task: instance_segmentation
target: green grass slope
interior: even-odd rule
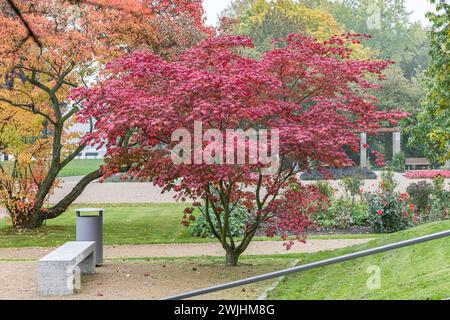
[[[319,299],[331,300],[388,299],[445,299],[450,298],[450,238],[442,239],[342,263],[311,270],[292,276],[286,277],[269,296],[270,299],[298,299],[302,300]],[[367,244],[330,252],[298,256],[303,264],[349,253],[393,243],[450,229],[450,220],[421,226],[391,235],[385,235]],[[378,266],[381,271],[381,289],[370,290],[367,285],[370,275],[367,269],[371,266]]]

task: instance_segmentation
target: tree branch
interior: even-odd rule
[[[44,212],[44,219],[52,219],[57,217],[66,211],[69,206],[78,198],[85,189],[91,182],[100,178],[103,176],[102,169],[102,168],[92,172],[81,179],[71,191],[68,195],[67,195],[57,204],[53,207]]]
[[[20,10],[15,4],[12,0],[7,0],[7,2],[16,15],[17,15],[22,23],[26,29],[28,33],[27,37],[22,40],[22,44],[26,42],[28,38],[30,38],[35,42],[38,47],[42,49],[43,46],[41,42],[36,35],[28,23],[23,16],[22,12]]]
[[[52,120],[50,116],[36,109],[36,105],[32,104],[14,103],[14,102],[8,99],[0,97],[0,101],[7,103],[13,107],[19,108],[26,111],[31,112],[38,115],[42,116],[45,118],[54,125],[56,125],[56,123]]]

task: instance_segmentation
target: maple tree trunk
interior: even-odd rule
[[[42,212],[40,210],[36,210],[32,204],[26,203],[22,201],[16,199],[6,204],[6,208],[11,218],[12,222],[14,228],[19,230],[24,229],[32,229],[37,228],[42,226],[44,219]]]
[[[9,206],[7,209],[10,214],[14,228],[20,230],[28,230],[38,228],[42,226],[45,220],[54,219],[66,212],[69,207],[84,190],[88,184],[102,176],[102,171],[99,169],[84,177],[77,184],[61,201],[52,207],[49,208],[37,207],[33,205],[24,205],[23,203],[17,206],[18,202],[14,205]]]
[[[226,266],[233,267],[237,266],[241,253],[238,252],[234,250],[227,250],[226,253]]]
[[[13,221],[13,225],[14,229],[21,230],[26,230],[38,228],[42,226],[44,221],[44,217],[42,213],[43,212],[33,210],[32,211],[22,212],[17,212],[17,210],[14,214]]]
[[[245,252],[254,237],[255,233],[254,231],[253,231],[246,235],[240,245],[234,248],[226,245],[223,245],[224,248],[226,252],[226,266],[233,267],[237,266],[239,261],[239,259],[243,252]],[[259,223],[258,224],[254,226],[254,230],[257,230]]]

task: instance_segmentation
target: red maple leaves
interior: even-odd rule
[[[311,166],[344,166],[351,163],[344,151],[344,147],[359,148],[359,133],[378,128],[383,122],[404,117],[402,112],[377,112],[376,99],[368,94],[368,89],[378,87],[369,81],[368,74],[383,78],[382,71],[390,62],[351,60],[347,43],[357,40],[353,35],[336,36],[324,42],[299,35],[289,35],[285,48],[270,50],[259,60],[251,59],[242,54],[242,49],[253,46],[251,40],[243,36],[227,36],[210,39],[168,61],[149,52],[141,51],[123,57],[108,65],[106,80],[93,89],[78,89],[74,95],[74,99],[85,99],[81,120],[96,119],[96,132],[86,138],[107,145],[110,171],[125,163],[130,165],[130,173],[151,178],[166,190],[174,189],[180,199],[203,199],[210,203],[218,216],[225,216],[236,203],[245,205],[253,219],[246,231],[246,236],[253,237],[260,226],[265,225],[271,235],[280,231],[285,235],[292,234],[303,240],[304,230],[311,224],[308,218],[324,201],[313,187],[301,187],[295,180],[297,172]],[[170,151],[174,145],[171,136],[176,129],[185,128],[192,130],[194,121],[202,121],[203,130],[214,129],[224,132],[228,129],[278,129],[280,133],[280,165],[275,174],[268,176],[261,175],[261,167],[257,165],[216,165],[212,164],[176,165],[171,162]],[[125,137],[129,140],[127,147],[116,148],[117,142]]]

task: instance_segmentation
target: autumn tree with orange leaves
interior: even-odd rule
[[[73,138],[68,130],[73,124],[81,107],[77,102],[67,99],[72,88],[86,87],[100,77],[99,71],[111,60],[129,52],[137,50],[146,50],[169,59],[172,55],[189,47],[206,37],[210,31],[203,26],[203,8],[200,0],[112,0],[72,1],[28,0],[0,1],[0,138],[0,151],[15,155],[14,161],[0,167],[0,199],[7,208],[15,228],[31,229],[41,226],[44,221],[61,215],[82,192],[89,183],[101,177],[104,173],[101,167],[82,178],[60,202],[52,206],[47,205],[46,201],[56,185],[59,172],[81,153],[87,145],[83,143],[72,145]],[[126,146],[129,141],[126,134],[115,142],[120,146]]]

